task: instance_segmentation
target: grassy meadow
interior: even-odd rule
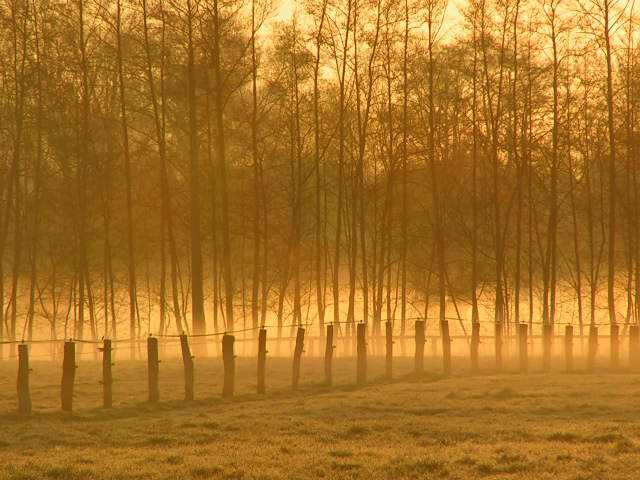
[[[491,358],[485,358],[483,375],[471,376],[466,372],[468,358],[454,357],[454,376],[443,379],[438,358],[428,354],[425,375],[413,375],[411,357],[395,358],[395,381],[382,381],[384,366],[382,357],[369,357],[369,385],[355,388],[355,359],[347,357],[335,358],[335,386],[330,391],[321,385],[323,364],[321,358],[304,356],[300,391],[290,392],[291,358],[269,357],[267,371],[268,395],[255,395],[255,359],[249,356],[237,358],[236,398],[220,399],[222,370],[220,358],[196,359],[196,401],[182,402],[183,380],[181,359],[166,357],[160,365],[162,399],[158,405],[147,404],[146,362],[142,360],[116,360],[114,368],[114,409],[101,409],[101,364],[90,351],[83,354],[78,359],[74,412],[65,414],[59,410],[61,363],[32,356],[31,388],[34,413],[27,419],[16,414],[16,361],[8,358],[0,362],[0,478],[9,480],[44,479],[70,480],[91,479],[392,479],[569,479],[573,480],[638,479],[640,474],[640,375],[628,373],[563,374],[559,357],[552,374],[537,373],[534,363],[530,375],[490,373]]]

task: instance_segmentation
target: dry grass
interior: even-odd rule
[[[166,360],[161,364],[161,404],[154,406],[146,404],[146,363],[126,360],[115,365],[114,410],[101,410],[100,364],[92,360],[79,361],[74,414],[58,412],[60,364],[34,361],[31,384],[34,412],[30,419],[15,415],[15,361],[0,361],[0,478],[5,479],[284,479],[573,479],[637,479],[640,468],[640,378],[631,374],[554,374],[457,376],[445,380],[436,374],[410,375],[411,358],[399,358],[396,362],[397,380],[390,384],[379,380],[383,367],[381,359],[370,358],[370,384],[362,389],[353,387],[355,368],[353,358],[336,359],[336,387],[330,392],[317,383],[322,377],[322,361],[306,357],[303,362],[303,388],[295,394],[289,393],[291,359],[271,358],[268,365],[269,395],[261,398],[254,394],[254,359],[238,358],[236,399],[220,400],[221,367],[218,358],[196,361],[196,402],[181,402],[183,384],[180,359]],[[434,358],[427,366],[437,371],[438,363]],[[459,359],[454,365],[460,367],[466,360]]]

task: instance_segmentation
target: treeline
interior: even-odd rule
[[[471,0],[458,8],[442,0],[304,0],[288,15],[267,0],[3,0],[0,9],[0,335],[6,339],[42,337],[138,337],[148,333],[230,331],[258,325],[370,321],[375,333],[384,319],[395,318],[403,332],[409,317],[453,317],[501,322],[637,322],[640,317],[639,138],[640,59],[636,45],[640,39],[633,0]]]

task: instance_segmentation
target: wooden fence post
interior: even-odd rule
[[[472,332],[470,348],[471,362],[471,373],[479,373],[479,356],[480,334],[480,322],[473,322],[472,327]]]
[[[194,366],[193,357],[191,353],[187,335],[183,333],[180,337],[181,350],[185,374],[185,400],[190,401],[194,399]]]
[[[112,341],[109,339],[103,339],[102,356],[102,375],[103,397],[103,408],[112,408],[112,386],[113,382],[112,373]]]
[[[292,384],[292,388],[294,391],[297,390],[299,382],[301,360],[302,354],[304,350],[304,343],[305,329],[300,326],[297,330],[296,338],[293,357],[293,367]]]
[[[552,338],[553,326],[546,323],[543,327],[543,359],[542,368],[545,373],[550,371],[551,360]]]
[[[385,324],[386,350],[385,354],[386,356],[386,368],[385,373],[388,380],[392,379],[393,352],[393,325],[391,321],[386,321]]]
[[[441,328],[442,342],[443,364],[443,374],[448,377],[451,373],[451,338],[450,338],[448,321],[444,320],[440,322]]]
[[[566,369],[567,373],[571,373],[573,370],[573,326],[567,325],[565,328],[565,351]]]
[[[595,369],[595,362],[598,346],[598,327],[591,324],[589,332],[588,354],[587,363],[587,370],[592,373]]]
[[[334,326],[332,325],[327,325],[326,327],[325,362],[324,360],[325,379],[325,383],[328,387],[332,385],[332,364],[334,348],[333,342]]]
[[[629,355],[630,367],[633,369],[637,369],[640,363],[640,340],[639,329],[637,325],[633,325],[629,327]]]
[[[266,355],[267,351],[266,348],[267,332],[266,328],[263,327],[259,329],[258,342],[257,376],[257,394],[264,394],[266,391],[266,381],[265,377],[266,371]]]
[[[366,343],[366,323],[358,323],[357,326],[357,385],[364,385],[366,382],[367,358]]]
[[[151,403],[157,403],[159,400],[159,365],[158,342],[157,338],[150,336],[147,339],[148,376],[148,401]]]
[[[64,344],[63,367],[61,395],[62,405],[62,410],[67,411],[72,411],[75,372],[76,368],[75,357],[75,343],[72,341],[68,341]]]
[[[520,372],[525,374],[528,370],[528,325],[524,323],[520,323],[518,326],[518,333],[519,355]]]
[[[613,323],[610,327],[610,368],[613,370],[617,370],[619,367],[619,325]]]
[[[503,330],[502,323],[497,322],[499,323],[495,323],[495,351],[496,371],[501,373],[503,364],[502,356],[503,348]]]
[[[18,400],[19,414],[30,415],[32,406],[29,385],[29,353],[27,344],[20,344],[18,347],[18,351],[19,361],[17,383]]]
[[[415,323],[415,355],[414,366],[415,372],[423,372],[424,368],[424,356],[425,334],[425,322],[421,320],[417,320]]]
[[[224,376],[222,396],[225,397],[232,397],[234,393],[235,363],[234,347],[235,337],[232,335],[224,334],[222,340],[223,368],[224,372]]]

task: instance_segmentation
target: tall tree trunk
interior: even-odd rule
[[[221,50],[220,43],[220,31],[219,4],[218,0],[213,0],[213,45],[212,58],[215,86],[214,106],[215,110],[218,168],[222,214],[222,252],[223,274],[225,286],[226,323],[228,331],[233,331],[234,325],[234,311],[233,298],[234,294],[230,245],[229,218],[229,206],[227,178],[227,164],[224,125],[224,91],[223,78],[220,61]]]
[[[344,189],[344,173],[345,153],[346,131],[345,121],[346,99],[346,70],[353,3],[352,0],[348,0],[344,39],[342,46],[342,58],[338,72],[339,90],[339,112],[338,127],[339,139],[337,193],[335,233],[334,267],[333,274],[333,322],[339,325],[337,326],[339,332],[340,310],[340,271],[342,224],[342,217]]]
[[[608,273],[607,292],[609,321],[612,325],[616,323],[615,286],[616,257],[615,252],[616,228],[616,150],[614,106],[612,54],[611,43],[611,27],[610,9],[614,0],[603,0],[603,7],[604,21],[603,21],[607,71],[606,82],[606,97],[607,109],[609,154],[608,177],[609,194],[608,263]]]
[[[322,338],[326,332],[324,326],[326,303],[324,285],[326,281],[326,263],[324,259],[324,242],[322,224],[324,220],[322,213],[322,205],[321,200],[322,184],[320,132],[320,107],[319,74],[321,59],[321,48],[327,5],[327,0],[323,0],[321,10],[320,20],[315,41],[316,52],[314,61],[313,78],[313,105],[314,127],[314,153],[315,175],[315,250],[314,254],[315,262],[316,297],[319,333]]]
[[[131,169],[131,165],[128,124],[127,119],[125,83],[124,78],[122,48],[122,33],[121,29],[122,15],[121,0],[116,0],[116,39],[117,67],[120,98],[120,110],[125,171],[127,226],[127,248],[129,304],[130,337],[132,341],[132,350],[134,347],[134,341],[137,337],[136,326],[137,311],[136,270],[134,244],[133,213]]]
[[[190,230],[191,252],[192,324],[194,334],[199,335],[206,333],[206,324],[204,306],[202,253],[200,223],[200,181],[199,148],[196,89],[195,52],[193,35],[195,15],[195,8],[191,0],[187,0],[187,14],[188,50],[187,83],[189,110],[189,147],[190,169],[190,207],[191,217]]]
[[[406,329],[407,313],[407,258],[408,236],[408,191],[407,187],[408,177],[408,151],[407,147],[409,126],[408,128],[408,98],[409,94],[408,77],[408,61],[409,27],[410,18],[408,0],[404,0],[404,27],[403,50],[403,66],[402,75],[403,79],[402,112],[402,142],[401,146],[402,162],[402,193],[401,234],[402,238],[401,243],[401,325],[401,335],[404,335]]]
[[[251,303],[252,326],[255,330],[257,336],[257,328],[259,324],[259,312],[260,278],[260,253],[261,249],[260,238],[260,224],[261,220],[260,209],[260,174],[258,152],[258,122],[257,118],[258,112],[258,103],[257,86],[258,68],[256,54],[256,35],[257,31],[256,22],[256,1],[252,0],[251,7],[251,21],[252,25],[251,44],[252,78],[251,77],[252,89],[251,136],[251,147],[253,167],[253,263]]]
[[[160,159],[161,197],[161,230],[160,235],[165,238],[165,228],[168,239],[173,310],[176,320],[176,327],[178,334],[183,332],[183,325],[178,288],[178,262],[172,209],[171,192],[169,181],[165,131],[166,103],[164,82],[165,60],[165,19],[164,4],[160,3],[161,25],[162,29],[161,36],[160,98],[160,102],[156,91],[156,87],[153,75],[153,67],[149,34],[147,6],[147,0],[142,0],[143,14],[143,26],[146,67],[146,73],[153,110],[153,115],[157,145]]]

